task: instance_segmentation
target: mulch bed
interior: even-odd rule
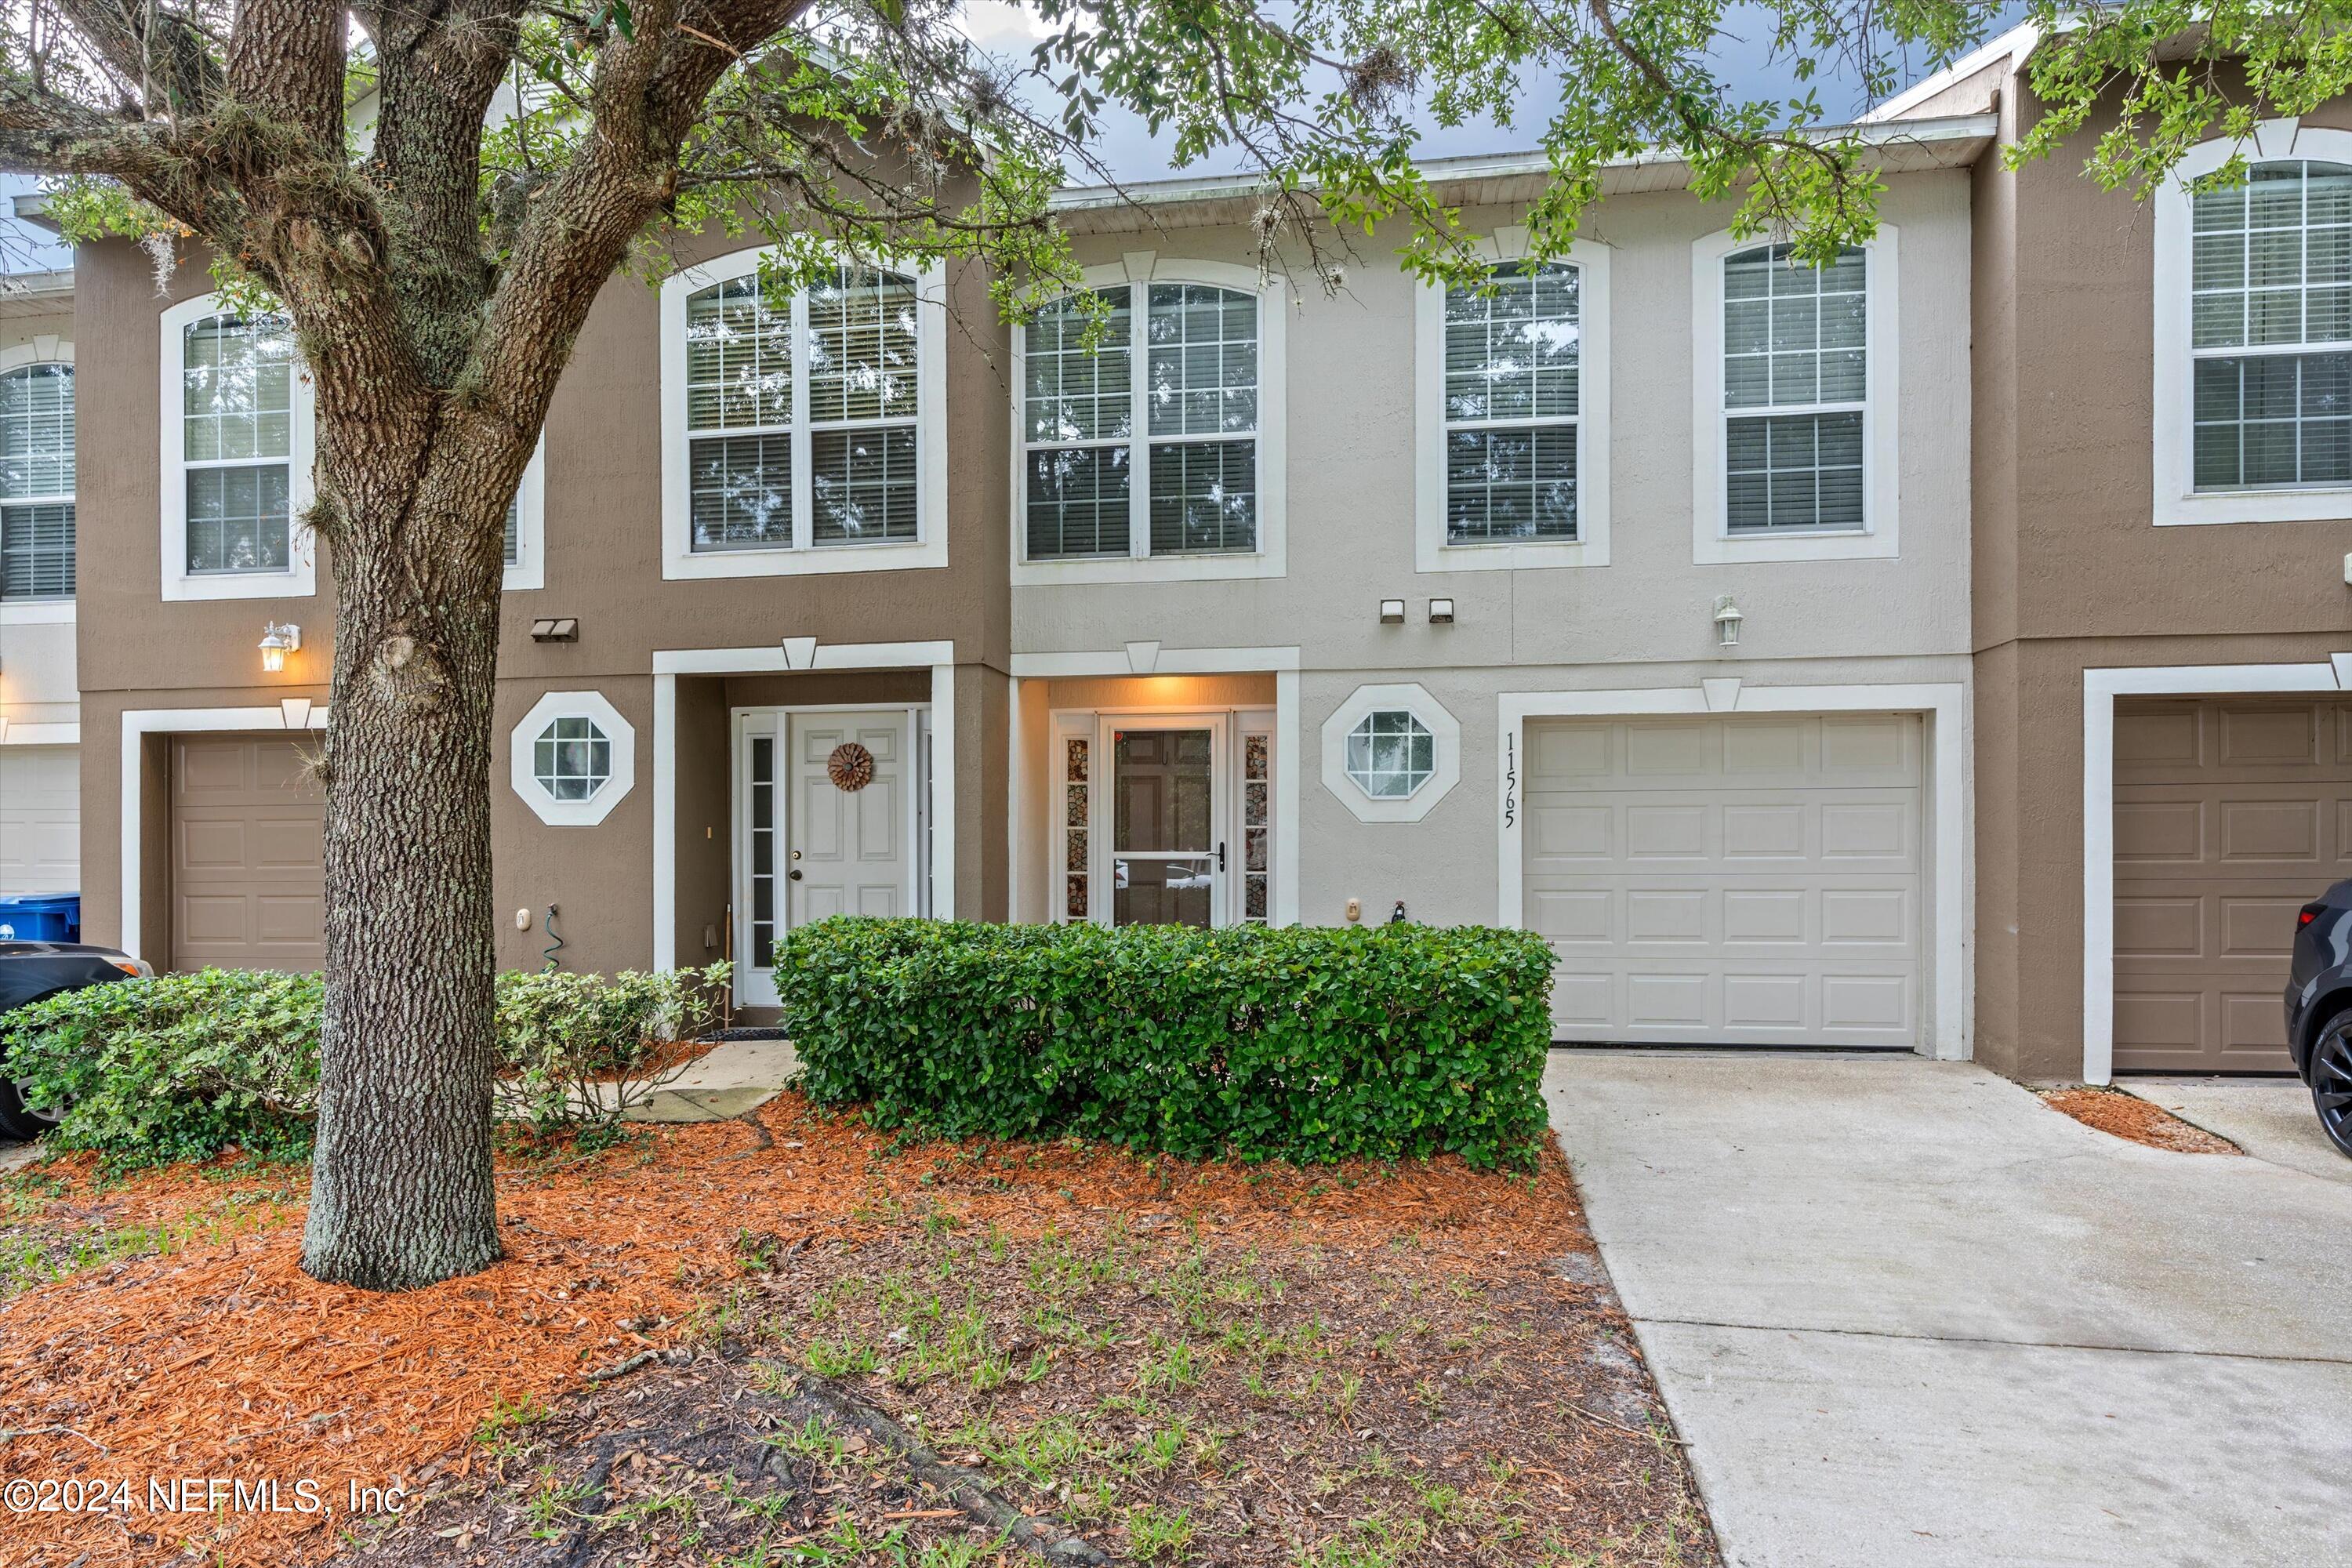
[[[17,1514],[0,1541],[0,1563],[152,1563],[187,1544],[226,1564],[315,1562],[357,1533],[371,1563],[704,1562],[809,1544],[855,1562],[894,1531],[918,1562],[993,1562],[996,1535],[927,1492],[896,1456],[795,1415],[798,1385],[839,1391],[984,1474],[1018,1507],[1124,1557],[1236,1563],[1570,1561],[1705,1563],[1717,1558],[1685,1467],[1589,1240],[1564,1163],[1551,1153],[1536,1177],[1473,1173],[1456,1162],[1319,1171],[1194,1165],[1063,1145],[905,1144],[783,1097],[747,1122],[663,1129],[602,1156],[501,1170],[508,1258],[480,1275],[393,1298],[318,1284],[298,1269],[299,1205],[268,1228],[41,1285],[0,1307],[1,1479],[230,1476],[315,1481],[328,1512]],[[340,1511],[352,1483],[422,1497],[396,1529]],[[650,1352],[668,1355],[605,1382],[589,1378]]]
[[[2231,1142],[2186,1121],[2147,1100],[2125,1091],[2093,1088],[2037,1090],[2046,1105],[2084,1124],[2123,1139],[2155,1148],[2187,1153],[2239,1154],[2243,1152]]]

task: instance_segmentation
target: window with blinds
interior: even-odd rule
[[[75,594],[75,370],[70,363],[46,361],[0,374],[0,603],[70,601]]]
[[[1864,458],[1867,401],[1867,258],[1863,249],[1849,249],[1825,268],[1796,260],[1789,246],[1773,246],[1745,249],[1724,259],[1724,388],[1727,529],[1733,535],[1808,531],[1862,531],[1866,526]]]

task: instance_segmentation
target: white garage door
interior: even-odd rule
[[[76,891],[79,886],[79,784],[75,747],[0,747],[0,896]]]
[[[1837,715],[1645,721],[1556,721],[1528,726],[1523,918],[1556,952],[1554,1037],[1568,1041],[1912,1047],[1917,1041],[1923,985],[1922,731],[1916,715]]]

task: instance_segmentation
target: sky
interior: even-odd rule
[[[1727,42],[1720,54],[1722,77],[1734,91],[1746,98],[1791,96],[1798,85],[1788,61],[1769,58],[1771,10],[1761,5],[1734,5],[1727,16]],[[1138,117],[1111,109],[1105,112],[1105,136],[1098,153],[1116,178],[1125,181],[1150,180],[1180,172],[1171,166],[1167,137],[1154,139]],[[1511,128],[1480,123],[1448,130],[1428,126],[1418,151],[1426,157],[1517,151],[1533,146],[1545,118],[1545,104],[1532,99]],[[37,183],[28,176],[0,174],[0,271],[19,272],[69,265],[69,254],[47,235],[12,219],[5,198],[34,190]],[[1033,45],[1045,31],[1034,14],[1009,0],[966,0],[967,32],[985,49],[1026,63]],[[1849,118],[1868,107],[1855,82],[1832,77],[1813,84],[1832,115]],[[2023,16],[2022,0],[2010,0],[1990,28],[1995,34]],[[1232,173],[1234,164],[1209,162],[1186,172],[1202,174]],[[1911,61],[1905,84],[1927,73],[1926,60]]]

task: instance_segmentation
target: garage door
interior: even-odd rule
[[[323,963],[323,807],[318,791],[305,780],[295,742],[278,737],[205,736],[176,737],[173,748],[172,966],[184,971],[205,967],[316,969]]]
[[[2114,1062],[2119,1070],[2288,1071],[2281,1002],[2297,909],[2352,868],[2352,705],[2326,700],[2218,699],[2119,704],[2116,721]]]
[[[78,751],[71,747],[0,747],[0,896],[78,891],[79,818]]]
[[[1529,724],[1523,918],[1555,948],[1554,1037],[1570,1041],[1914,1047],[1919,1036],[1923,968],[1922,730],[1916,715],[1864,714],[1630,721],[1577,721]]]

